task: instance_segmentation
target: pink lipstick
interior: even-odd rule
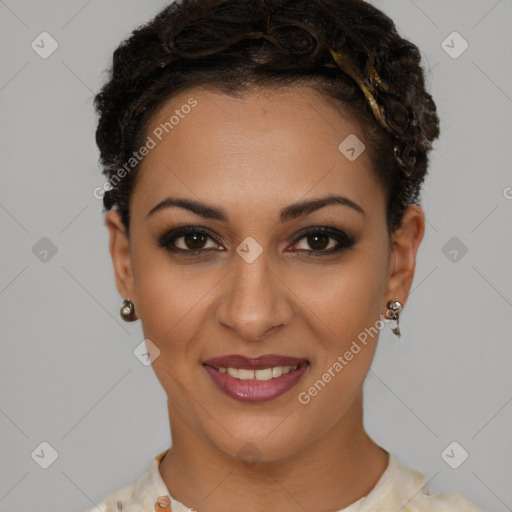
[[[235,354],[212,358],[203,362],[203,366],[219,389],[232,398],[246,402],[260,402],[272,400],[284,394],[295,386],[308,369],[309,363],[306,359],[272,354],[267,354],[257,357],[248,357]]]

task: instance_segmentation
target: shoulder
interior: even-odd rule
[[[168,491],[159,473],[159,463],[168,451],[167,449],[154,457],[149,468],[145,471],[135,480],[129,484],[105,496],[97,503],[83,512],[147,512],[156,510],[157,504],[161,512],[171,512],[170,503],[167,507],[167,503],[170,499]]]
[[[411,502],[404,507],[403,512],[484,512],[482,509],[457,492],[446,492],[431,495],[427,489],[418,494]]]
[[[132,483],[109,494],[102,498],[100,502],[88,509],[83,511],[84,512],[144,512],[139,502],[134,499],[134,484]]]
[[[389,465],[374,490],[368,496],[363,511],[368,512],[375,510],[399,510],[403,512],[485,512],[458,492],[445,492],[434,494],[428,489],[425,475],[406,466],[390,454]],[[385,508],[379,508],[382,504]]]

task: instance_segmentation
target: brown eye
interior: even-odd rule
[[[346,249],[353,247],[356,242],[355,238],[337,229],[323,226],[308,231],[299,238],[293,245],[293,251],[309,253],[309,257],[326,255],[336,253]],[[300,246],[302,242],[303,247]]]
[[[324,250],[328,247],[331,237],[321,234],[313,234],[305,237],[309,245],[312,249],[319,250]]]
[[[191,226],[187,226],[169,231],[159,238],[158,243],[159,246],[171,252],[197,254],[202,252],[206,252],[212,249],[219,249],[219,245],[211,233],[204,228]],[[208,240],[210,240],[210,244],[208,247]]]
[[[204,245],[209,237],[201,233],[196,233],[192,234],[188,234],[184,236],[178,238],[183,238],[183,242],[187,249],[193,250],[202,249]]]

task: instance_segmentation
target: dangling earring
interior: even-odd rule
[[[133,302],[128,298],[123,301],[123,305],[120,310],[120,314],[122,319],[127,322],[131,322],[137,319],[135,317],[134,315],[135,311]]]
[[[402,304],[398,301],[388,301],[387,306],[388,312],[391,312],[391,314],[388,314],[387,318],[391,319],[396,321],[396,327],[392,328],[392,332],[400,338],[401,334],[399,326],[399,313],[403,308]]]

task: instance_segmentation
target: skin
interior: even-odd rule
[[[298,393],[309,389],[363,331],[385,315],[388,299],[406,303],[414,275],[417,250],[425,232],[423,209],[413,204],[406,209],[401,227],[390,235],[386,229],[385,191],[375,179],[367,150],[351,162],[337,148],[350,133],[364,140],[360,127],[329,100],[303,85],[282,88],[255,90],[236,98],[200,87],[185,91],[168,101],[153,118],[148,133],[193,97],[199,104],[143,159],[130,205],[131,226],[128,237],[117,210],[108,211],[105,221],[110,233],[110,248],[119,294],[132,300],[146,337],[161,350],[152,366],[167,395],[173,445],[160,464],[160,473],[172,496],[200,512],[266,512],[273,510],[324,512],[342,509],[370,492],[388,465],[388,454],[363,431],[362,386],[374,357],[377,335],[306,405],[299,402]],[[276,399],[261,403],[242,403],[227,396],[215,386],[201,361],[226,354],[260,355],[268,353],[306,358],[311,365],[296,387]],[[194,240],[179,238],[174,244],[183,249],[204,248],[205,256],[177,255],[158,246],[158,237],[170,227],[184,225],[208,227],[217,237],[194,246]],[[332,194],[348,197],[364,210],[363,214],[345,205],[331,205],[297,218],[280,223],[279,210],[295,202]],[[179,207],[163,209],[146,218],[151,208],[170,195],[201,201],[225,210],[229,222],[207,219]],[[336,247],[336,240],[327,235],[314,245],[298,230],[327,225],[352,234],[357,240],[354,246],[328,256],[316,256],[314,251]],[[264,250],[256,260],[248,264],[235,250],[248,235],[254,238]],[[257,463],[246,464],[236,455],[249,442],[257,448]]]

